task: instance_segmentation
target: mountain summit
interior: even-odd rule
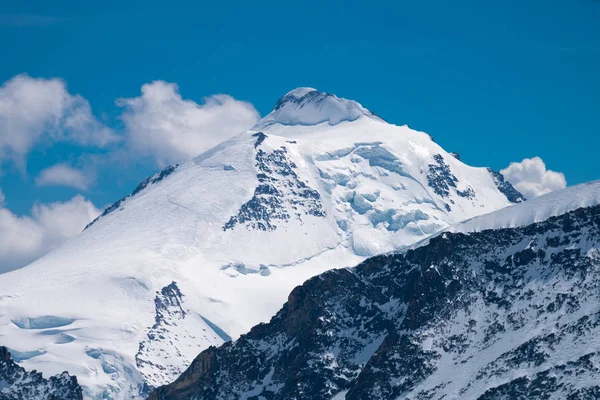
[[[328,123],[331,125],[335,125],[343,121],[352,121],[364,116],[377,119],[371,112],[355,101],[339,98],[335,95],[322,92],[312,88],[301,87],[290,91],[277,102],[272,112],[258,122],[254,129],[260,130],[273,124],[278,123],[284,125],[315,125],[323,123]]]
[[[355,102],[303,87],[287,94],[257,126],[188,161],[168,167],[142,182],[130,195],[114,203],[80,235],[25,268],[0,276],[0,333],[4,345],[20,353],[22,366],[52,375],[65,371],[77,376],[87,399],[129,399],[174,380],[201,350],[239,337],[257,323],[268,321],[283,304],[291,290],[309,278],[327,270],[355,265],[367,257],[404,248],[460,221],[504,207],[523,198],[500,175],[487,169],[468,166],[441,148],[425,133],[386,123]]]

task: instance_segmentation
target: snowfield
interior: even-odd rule
[[[570,187],[543,195],[525,202],[484,215],[472,218],[447,229],[451,232],[478,232],[483,230],[509,228],[524,226],[543,221],[553,216],[561,215],[579,208],[590,207],[600,204],[600,181],[593,181]]]
[[[425,133],[383,122],[357,103],[303,87],[287,94],[253,130],[241,134],[192,160],[168,168],[145,181],[131,195],[107,209],[100,218],[65,245],[24,268],[0,276],[0,341],[27,370],[36,369],[48,377],[68,370],[84,387],[84,396],[89,399],[127,399],[148,394],[151,388],[170,382],[184,370],[201,350],[238,337],[260,322],[268,321],[285,301],[292,289],[311,277],[331,269],[353,266],[370,256],[403,248],[461,221],[509,206],[506,189],[491,170],[467,166],[440,147]]]

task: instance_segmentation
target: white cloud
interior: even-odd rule
[[[26,75],[17,75],[3,84],[0,88],[0,159],[10,158],[20,166],[24,166],[26,153],[37,143],[43,140],[52,141],[65,141],[77,143],[86,146],[90,145],[102,147],[111,142],[117,140],[117,136],[108,128],[98,121],[93,115],[88,101],[79,95],[72,95],[68,93],[65,83],[59,79],[41,79],[32,78]]]
[[[99,215],[100,211],[92,203],[81,196],[77,195],[68,201],[34,205],[31,212],[31,216],[18,216],[2,206],[0,208],[0,254],[0,274],[26,265],[40,256],[63,243],[69,238],[82,231],[86,225]]]
[[[151,156],[158,165],[164,165],[198,155],[212,147],[252,127],[260,116],[253,106],[249,103],[237,100],[227,95],[215,95],[205,98],[202,105],[190,100],[184,100],[180,95],[176,84],[158,81],[141,86],[142,95],[135,98],[118,99],[117,104],[126,108],[122,116],[127,132],[131,147],[143,156]]]
[[[35,184],[38,186],[50,186],[54,185],[71,187],[82,190],[87,190],[89,186],[93,183],[94,177],[80,170],[71,167],[65,164],[57,164],[41,171],[39,175],[35,180]]]
[[[530,199],[552,191],[566,187],[566,180],[564,174],[546,169],[546,165],[540,157],[524,158],[520,163],[512,162],[507,168],[500,171],[511,184],[528,199]]]

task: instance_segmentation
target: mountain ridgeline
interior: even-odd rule
[[[458,223],[523,201],[523,197],[499,174],[484,167],[469,166],[434,142],[427,133],[387,123],[357,102],[309,88],[297,88],[279,99],[273,110],[250,129],[193,158],[168,167],[144,180],[129,194],[109,207],[79,235],[22,269],[0,275],[0,335],[2,343],[19,352],[19,365],[28,370],[41,370],[47,377],[67,371],[76,376],[87,400],[126,400],[145,397],[153,390],[176,380],[202,351],[234,340],[233,349],[242,345],[235,341],[257,324],[270,321],[295,287],[328,270],[354,266],[373,256],[403,250]],[[370,356],[369,349],[379,346],[384,331],[374,331],[377,336],[360,338],[368,348],[343,371],[345,380],[360,372]],[[341,281],[352,282],[347,272],[338,272]],[[273,382],[281,378],[274,368]],[[389,305],[389,312],[400,312]]]
[[[332,270],[313,278],[293,290],[284,306],[268,323],[257,325],[236,341],[204,350],[175,382],[157,389],[149,400],[292,399],[420,399],[587,399],[600,398],[600,283],[600,206],[580,208],[527,226],[470,233],[442,233],[421,246],[399,254],[374,256],[356,267]]]

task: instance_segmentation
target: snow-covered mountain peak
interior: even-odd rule
[[[345,99],[325,92],[321,92],[313,88],[303,87],[299,87],[289,92],[277,102],[272,112],[258,122],[254,129],[259,130],[274,124],[291,125],[315,125],[327,122],[331,125],[335,125],[343,121],[352,121],[364,116],[376,118],[371,112],[355,101]]]
[[[310,87],[298,87],[288,92],[282,99],[287,97],[289,96],[293,96],[297,98],[300,98],[312,92],[318,92],[318,90],[314,88]]]
[[[355,265],[367,257],[404,248],[461,220],[496,210],[519,200],[520,195],[496,172],[467,165],[445,151],[426,134],[379,120],[357,103],[303,87],[286,95],[259,128],[240,134],[193,159],[168,167],[143,181],[132,193],[107,208],[101,217],[69,242],[23,269],[0,275],[0,334],[3,344],[19,354],[23,366],[51,376],[66,370],[78,377],[87,399],[128,400],[175,379],[201,350],[239,337],[257,323],[269,321],[295,286],[326,270]]]

